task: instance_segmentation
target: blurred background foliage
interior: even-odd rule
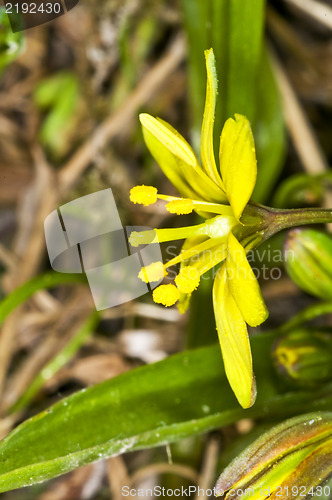
[[[0,7],[0,74],[5,70],[8,65],[19,55],[22,50],[24,42],[24,38],[22,32],[13,33],[11,27],[8,16],[4,8]]]
[[[38,499],[121,498],[121,486],[152,487],[156,484],[173,488],[190,484],[211,487],[223,466],[261,433],[284,417],[306,411],[331,409],[331,373],[318,370],[329,358],[330,335],[332,305],[327,292],[302,283],[289,268],[286,274],[282,254],[285,234],[279,235],[257,250],[253,263],[271,314],[263,333],[252,332],[259,400],[249,412],[241,411],[225,383],[219,347],[203,347],[217,342],[211,299],[211,280],[206,279],[195,294],[188,316],[157,307],[148,294],[139,300],[94,315],[91,294],[81,277],[50,273],[43,231],[43,220],[53,209],[70,200],[111,186],[124,224],[158,227],[175,223],[160,206],[139,208],[130,206],[128,192],[134,184],[156,184],[162,193],[177,194],[147,152],[138,122],[138,112],[145,111],[167,120],[198,149],[206,82],[203,51],[214,46],[220,87],[215,128],[217,136],[226,118],[236,112],[247,115],[252,123],[258,156],[258,180],[253,199],[261,203],[284,208],[325,205],[331,207],[332,109],[332,11],[328,1],[324,1],[326,15],[319,17],[318,2],[305,0],[299,9],[294,1],[164,0],[81,1],[70,13],[40,27],[12,34],[6,13],[0,9],[0,243],[1,301],[0,372],[1,410],[0,431],[2,437],[24,420],[62,400],[41,422],[38,416],[0,446],[0,452],[7,465],[0,472],[1,491],[51,477],[85,463],[89,465],[46,483],[2,494],[4,499]],[[316,265],[325,274],[328,290],[332,290],[324,265],[332,257],[327,234],[322,267],[321,251],[311,252],[309,271]],[[309,372],[323,381],[319,389],[290,381],[290,372],[297,380]],[[74,397],[76,411],[65,397],[106,380],[105,384]],[[143,450],[110,458],[110,454],[124,450],[117,438],[127,439],[125,450]],[[303,264],[303,239],[291,237]],[[301,357],[301,347],[313,346],[314,358]],[[121,386],[121,403],[108,392]],[[175,254],[168,246],[164,255],[167,260]],[[68,455],[79,452],[75,466]],[[170,357],[185,348],[202,347]],[[60,466],[50,464],[56,458],[63,457]],[[40,461],[34,472],[28,465]],[[312,283],[316,276],[301,276]],[[92,453],[87,452],[92,445],[100,447]]]

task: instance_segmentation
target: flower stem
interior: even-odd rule
[[[303,209],[285,210],[286,212],[278,213],[276,219],[277,224],[283,229],[285,228],[308,224],[319,223],[332,223],[332,210],[319,208],[314,209],[310,208]]]
[[[274,209],[267,207],[257,206],[257,210],[263,212],[263,217],[267,222],[267,227],[264,233],[263,239],[266,240],[281,230],[303,225],[331,223],[332,221],[332,209],[316,208],[286,209]]]

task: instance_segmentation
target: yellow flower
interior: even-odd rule
[[[211,49],[205,52],[207,73],[207,90],[201,137],[201,164],[197,159],[191,147],[175,129],[162,120],[144,113],[140,115],[145,141],[152,155],[159,164],[165,174],[183,196],[179,198],[159,194],[155,188],[147,186],[137,186],[132,189],[130,197],[133,202],[145,205],[155,203],[157,199],[167,201],[166,209],[171,213],[181,215],[195,211],[205,219],[201,224],[173,229],[160,229],[131,233],[129,240],[132,246],[182,239],[186,239],[180,254],[164,264],[154,263],[141,271],[140,276],[142,280],[155,281],[167,273],[167,269],[177,264],[181,266],[174,284],[162,285],[154,290],[153,297],[156,302],[169,306],[177,301],[181,312],[187,307],[191,293],[198,287],[202,275],[215,266],[222,263],[214,282],[213,299],[216,322],[226,373],[231,386],[241,405],[246,408],[253,404],[256,393],[250,346],[246,324],[257,326],[267,318],[268,313],[259,289],[258,283],[246,258],[246,252],[260,242],[267,224],[258,207],[248,204],[256,181],[257,169],[254,142],[249,122],[243,115],[237,115],[227,120],[222,131],[220,141],[220,169],[217,168],[213,150],[213,128],[217,90],[214,53]]]

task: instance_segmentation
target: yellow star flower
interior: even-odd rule
[[[214,55],[211,49],[205,52],[207,73],[207,90],[201,137],[201,164],[197,159],[191,147],[179,133],[164,121],[144,113],[140,115],[145,141],[152,155],[159,164],[165,174],[183,196],[179,198],[159,194],[155,188],[150,186],[136,186],[130,191],[131,202],[146,205],[154,203],[159,199],[167,201],[166,209],[171,213],[181,215],[195,211],[206,220],[199,225],[170,229],[159,229],[131,233],[129,240],[132,246],[182,239],[186,239],[180,254],[166,263],[154,263],[142,269],[140,276],[143,281],[157,281],[167,274],[167,269],[180,263],[181,267],[174,284],[162,285],[154,290],[153,297],[156,302],[169,306],[177,302],[181,311],[187,307],[191,293],[198,287],[202,275],[215,266],[222,263],[214,281],[213,299],[216,322],[226,374],[237,399],[245,409],[254,403],[256,393],[250,346],[246,324],[257,326],[267,318],[268,313],[259,289],[258,283],[246,258],[246,252],[261,241],[267,225],[258,206],[248,204],[256,181],[257,169],[254,141],[248,120],[239,114],[227,120],[222,131],[220,141],[220,169],[217,168],[213,150],[213,128],[217,91],[217,84]]]

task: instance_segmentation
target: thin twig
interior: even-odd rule
[[[314,50],[302,40],[297,31],[294,30],[289,22],[288,22],[272,8],[268,6],[267,9],[267,24],[273,35],[280,45],[284,46],[288,53],[293,53],[296,59],[305,65],[306,70],[312,74],[318,75],[322,75],[322,68],[321,61],[317,57]]]
[[[285,121],[297,152],[307,173],[314,175],[324,173],[329,168],[325,157],[304,111],[293,89],[285,72],[276,55],[271,50],[270,57],[282,99]]]
[[[292,138],[294,145],[305,171],[311,175],[318,175],[326,172],[329,168],[326,158],[314,132],[308,119],[292,87],[287,75],[277,57],[275,53],[271,49],[270,57],[282,99],[284,115],[287,127]],[[328,208],[332,206],[332,196],[331,192],[327,191],[324,197],[324,206]],[[331,224],[327,224],[327,228],[331,231]]]
[[[111,496],[112,500],[123,500],[123,493],[122,488],[125,486],[130,486],[130,480],[127,468],[124,460],[122,456],[117,456],[111,458],[107,460],[107,476],[111,492]]]
[[[322,3],[317,0],[287,0],[289,4],[293,5],[299,10],[304,13],[309,17],[317,21],[322,25],[332,30],[332,8],[326,4]]]
[[[14,342],[15,336],[22,312],[24,306],[20,306],[15,309],[15,314],[12,314],[6,319],[1,328],[0,343],[0,393],[1,395],[8,368],[11,362],[14,346]]]
[[[206,491],[210,489],[212,484],[215,477],[215,471],[220,449],[220,440],[218,436],[212,435],[209,439],[207,443],[206,450],[203,458],[203,462],[199,478],[197,492],[195,499],[196,500],[207,498]]]
[[[150,465],[136,471],[131,477],[131,483],[132,485],[141,483],[145,479],[150,476],[164,474],[174,474],[183,477],[196,484],[198,479],[196,471],[191,467],[179,464],[158,463]]]
[[[45,364],[52,359],[75,334],[86,319],[91,313],[90,309],[91,301],[89,291],[84,288],[76,290],[72,299],[63,310],[61,316],[59,316],[57,324],[52,327],[45,338],[22,364],[19,369],[12,375],[7,384],[6,391],[3,395],[0,407],[2,412],[6,411],[24,392],[27,389],[34,378]]]
[[[131,302],[131,303],[120,305],[118,307],[111,309],[107,309],[103,311],[103,317],[109,319],[113,319],[123,317],[134,316],[145,317],[151,319],[155,319],[161,321],[176,323],[182,319],[183,315],[176,309],[171,309],[165,310],[165,308],[154,304],[150,304],[137,302]]]
[[[41,148],[36,146],[32,152],[34,158],[35,176],[34,183],[30,186],[25,196],[25,200],[20,209],[19,225],[14,248],[14,254],[18,256],[19,260],[19,264],[14,273],[10,274],[12,288],[15,288],[35,275],[40,267],[41,257],[45,249],[44,222],[46,217],[56,206],[57,202],[56,179],[53,171],[47,162]]]
[[[17,260],[16,256],[1,243],[0,244],[0,261],[2,265],[11,270],[15,269],[17,265]]]

